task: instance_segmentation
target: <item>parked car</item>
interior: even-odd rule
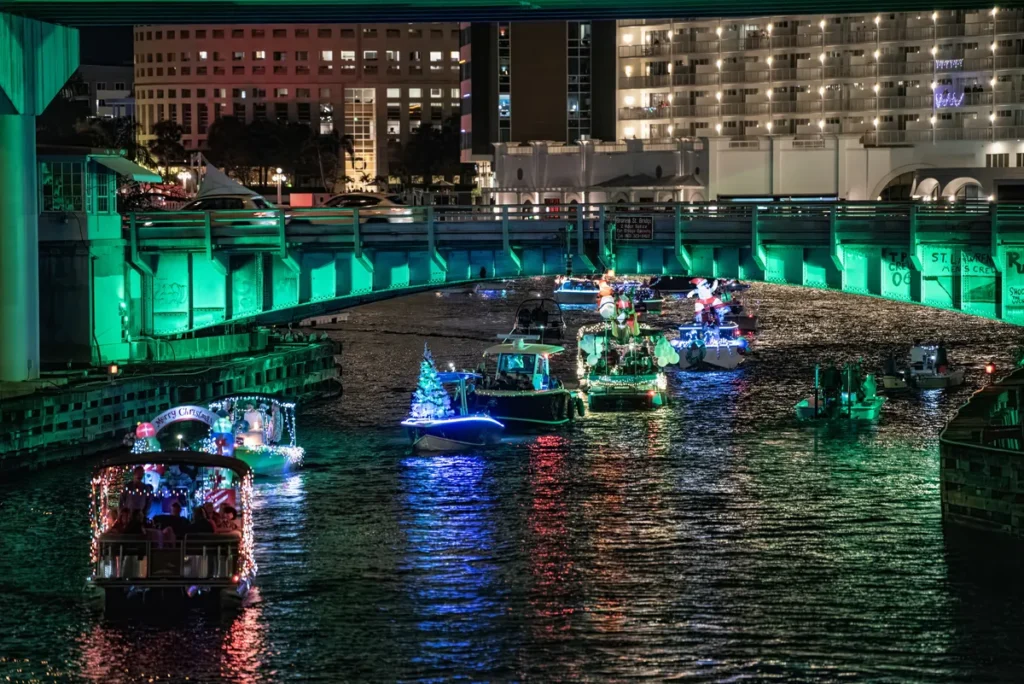
[[[344,193],[330,198],[324,203],[324,208],[360,209],[360,222],[412,223],[412,208],[405,204],[399,195],[393,194],[365,193]]]
[[[233,219],[228,215],[219,219],[221,223],[239,225],[276,226],[278,219],[275,214],[277,208],[258,194],[246,195],[226,194],[224,195],[213,195],[194,200],[183,206],[177,211],[186,212],[208,211],[215,212],[257,212],[254,218],[250,218],[247,214]],[[290,214],[285,214],[286,223],[290,218]]]

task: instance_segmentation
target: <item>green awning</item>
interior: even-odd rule
[[[112,170],[120,175],[129,177],[136,181],[143,182],[162,182],[161,176],[123,157],[117,156],[97,156],[93,155],[90,159]]]

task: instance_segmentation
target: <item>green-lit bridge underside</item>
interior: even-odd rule
[[[866,0],[814,2],[807,0],[740,0],[724,3],[719,0],[651,0],[639,4],[608,0],[382,0],[375,2],[355,0],[108,0],[0,0],[0,11],[15,13],[50,22],[71,25],[99,25],[228,23],[456,21],[565,19],[570,18],[701,17],[868,12],[923,11],[978,8],[978,2],[905,0],[899,3],[888,0]]]
[[[338,210],[297,210],[287,227],[283,218],[254,223],[254,217],[240,214],[180,214],[130,217],[131,298],[140,302],[147,334],[170,335],[235,321],[282,322],[337,310],[362,302],[455,283],[572,273],[673,274],[739,278],[838,290],[937,307],[1024,325],[1024,205],[921,205],[846,203],[838,205],[771,205],[588,207],[554,216],[517,208],[411,208],[413,223],[370,223]],[[650,239],[627,239],[626,230],[612,230],[627,217],[652,217]]]

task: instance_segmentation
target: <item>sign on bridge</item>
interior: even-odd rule
[[[615,219],[616,230],[615,235],[615,240],[624,242],[637,241],[652,241],[654,238],[654,217],[641,215],[636,216],[626,215],[618,215]]]

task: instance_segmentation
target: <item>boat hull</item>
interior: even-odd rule
[[[568,423],[576,417],[576,409],[575,398],[570,391],[563,389],[539,391],[515,391],[478,389],[473,395],[472,400],[473,411],[484,412],[511,428],[518,429],[556,427]]]
[[[408,427],[414,453],[443,453],[487,446],[499,443],[504,425],[488,417],[464,417],[451,420],[427,421],[416,424],[404,423]]]
[[[744,363],[745,358],[735,347],[719,346],[709,346],[698,350],[678,349],[680,359],[678,365],[683,370],[711,369],[726,370],[732,370]]]
[[[238,447],[235,452],[235,457],[244,462],[258,475],[281,475],[301,467],[301,459],[297,462],[286,454],[275,450],[255,451]]]
[[[795,412],[799,420],[839,420],[846,419],[854,421],[877,421],[880,416],[882,408],[886,400],[884,397],[877,396],[863,402],[856,402],[851,405],[841,404],[830,408],[827,402],[819,400],[816,407],[813,396],[804,399],[795,406]]]
[[[886,391],[892,392],[907,391],[911,389],[929,390],[936,389],[945,389],[960,386],[964,380],[964,371],[960,368],[944,374],[919,373],[896,375],[883,375],[883,386]]]

